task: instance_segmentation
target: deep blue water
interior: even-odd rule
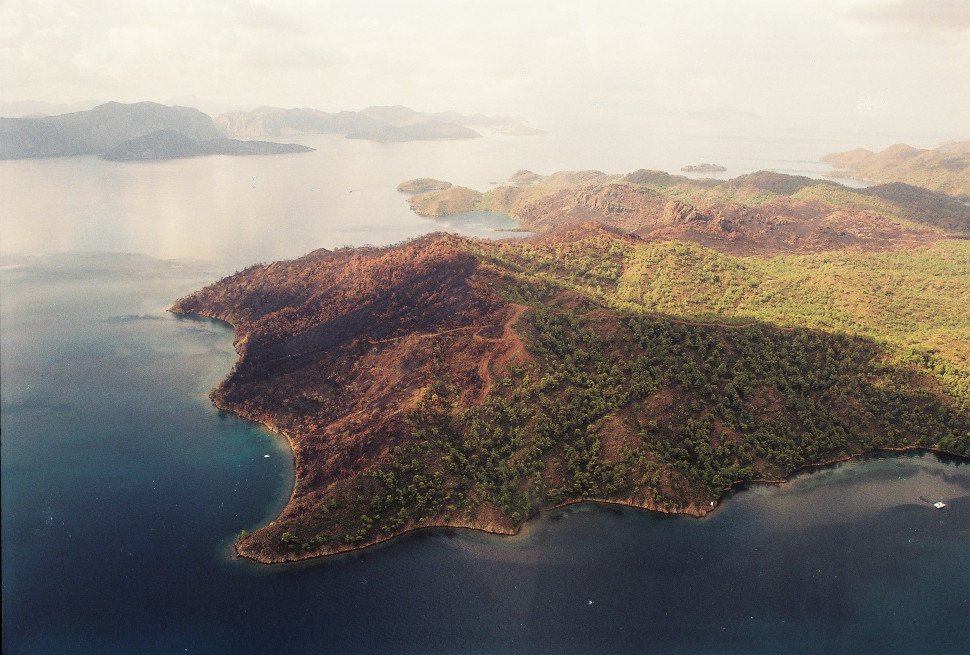
[[[173,299],[224,273],[193,262],[160,261],[141,256],[74,256],[7,259],[1,275],[3,653],[19,653],[912,653],[966,653],[970,648],[970,465],[926,455],[871,459],[823,469],[781,486],[758,486],[733,495],[707,520],[587,506],[545,514],[512,539],[459,531],[424,532],[363,553],[293,567],[267,568],[227,558],[231,536],[270,517],[286,498],[292,476],[290,455],[281,441],[233,416],[219,415],[205,396],[233,362],[230,331],[215,322],[175,318],[163,310]],[[948,507],[937,511],[928,504],[941,498]]]

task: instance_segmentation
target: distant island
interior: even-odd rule
[[[264,155],[309,152],[314,149],[298,144],[289,144],[261,141],[249,141],[223,138],[209,139],[198,141],[176,130],[160,130],[147,135],[126,141],[103,154],[101,158],[114,161],[141,161],[182,158],[210,155]]]
[[[505,211],[538,234],[518,241],[482,241],[437,233],[395,246],[318,250],[296,260],[256,265],[178,300],[171,311],[213,317],[234,325],[239,362],[211,395],[217,406],[265,425],[288,438],[297,464],[292,497],[276,520],[236,540],[238,554],[261,562],[291,561],[356,549],[429,525],[464,527],[509,534],[542,509],[590,499],[703,517],[737,481],[782,480],[800,468],[880,449],[930,448],[970,457],[970,233],[968,207],[942,194],[905,185],[855,190],[830,182],[762,172],[719,183],[642,170],[621,176],[583,170],[542,176],[523,170],[487,195],[433,180],[407,185],[419,207],[475,206]],[[943,212],[923,213],[926,202]]]
[[[449,188],[453,185],[449,182],[438,180],[431,178],[420,178],[410,180],[400,183],[397,187],[397,191],[407,194],[417,194],[444,190]]]
[[[262,138],[280,139],[309,134],[337,134],[345,137],[386,143],[416,141],[473,139],[483,136],[472,127],[486,127],[509,134],[529,134],[538,131],[523,125],[521,119],[510,117],[489,117],[481,114],[465,115],[451,111],[425,114],[403,106],[373,106],[357,112],[348,111],[329,113],[307,108],[291,109],[264,107],[249,111],[232,111],[213,118],[193,108],[145,102],[131,104],[108,102],[92,109],[51,116],[36,116],[0,118],[0,160],[101,154],[106,159],[118,161],[172,159],[209,155],[269,155],[308,152],[314,149],[302,145],[256,140]]]
[[[485,193],[453,186],[412,195],[408,201],[418,215],[432,217],[476,211],[490,211],[507,215],[529,231],[542,232],[578,222],[597,221],[649,241],[684,239],[733,254],[809,253],[846,248],[885,250],[928,244],[940,238],[941,232],[970,237],[970,208],[952,197],[925,189],[897,184],[877,186],[859,190],[805,177],[759,172],[724,181],[691,179],[658,171],[641,170],[621,176],[594,171],[567,171],[545,176],[520,170],[505,183]]]
[[[726,172],[728,168],[712,163],[704,163],[700,164],[683,166],[680,170],[683,172],[704,173]]]
[[[230,155],[285,154],[314,150],[300,145],[263,142],[246,142],[227,138],[208,115],[188,107],[172,107],[150,102],[128,104],[109,102],[88,110],[53,116],[17,118],[0,118],[0,159],[16,159],[97,154],[106,159],[121,161],[171,159],[215,154]]]
[[[833,165],[837,169],[828,174],[834,178],[844,178],[879,184],[896,182],[931,189],[970,202],[970,140],[945,144],[935,149],[918,149],[905,144],[892,145],[878,153],[862,148],[823,156],[822,161]]]
[[[467,187],[451,185],[447,189],[434,192],[413,195],[408,201],[412,209],[421,216],[430,217],[439,217],[463,213],[485,208],[483,201],[483,194]]]
[[[240,138],[277,137],[298,134],[339,134],[354,139],[362,139],[386,143],[425,140],[448,140],[481,138],[482,134],[474,129],[485,127],[508,134],[531,134],[537,131],[522,124],[522,119],[510,117],[491,117],[480,114],[465,115],[452,111],[432,113],[419,112],[404,106],[370,106],[358,112],[346,111],[331,113],[309,108],[290,109],[263,107],[250,111],[237,111],[219,115],[215,120],[227,135]]]

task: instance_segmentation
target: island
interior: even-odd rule
[[[404,105],[366,107],[359,111],[328,112],[310,108],[294,108],[262,107],[249,111],[233,111],[216,117],[216,122],[227,135],[239,138],[279,137],[297,134],[337,134],[352,139],[361,139],[385,143],[416,141],[451,140],[481,138],[482,134],[474,128],[490,128],[494,131],[512,135],[531,135],[542,131],[524,125],[522,118],[508,117],[491,117],[480,114],[464,115],[454,111],[446,111],[433,113],[419,112]]]
[[[231,111],[213,118],[194,108],[146,102],[130,103],[108,102],[86,110],[50,116],[0,117],[0,159],[10,159],[94,155],[117,161],[169,159],[215,154],[232,155],[262,155],[307,152],[313,149],[301,145],[262,140],[291,138],[296,135],[331,134],[383,143],[418,141],[441,141],[482,138],[482,134],[473,128],[488,128],[507,135],[529,135],[542,132],[524,125],[521,118],[478,114],[466,115],[452,111],[428,113],[397,105],[368,107],[359,111],[326,112],[309,108],[287,109],[272,107],[261,107],[248,111]]]
[[[52,116],[13,118],[0,118],[0,159],[16,159],[89,155],[99,155],[106,159],[118,161],[170,159],[212,154],[233,155],[262,155],[307,152],[314,150],[303,145],[229,139],[209,116],[193,108],[176,106],[172,107],[151,102],[127,103],[109,102],[87,110]]]
[[[902,183],[943,193],[970,203],[970,140],[948,143],[933,149],[922,149],[903,144],[895,144],[877,153],[863,148],[827,155],[821,160],[836,167],[829,175],[834,178],[853,179],[869,183]]]
[[[721,183],[644,170],[625,175],[575,171],[532,177],[526,173],[475,200],[508,211],[537,234],[524,240],[488,241],[436,233],[393,246],[318,250],[297,259],[252,266],[176,301],[171,311],[215,318],[233,325],[238,362],[210,396],[218,407],[260,423],[288,440],[295,459],[295,482],[287,505],[273,522],[238,536],[237,554],[264,563],[293,561],[363,548],[416,529],[448,525],[510,535],[543,509],[590,500],[695,516],[710,514],[735,483],[784,479],[798,469],[882,449],[929,448],[970,457],[970,240],[970,216],[953,214],[944,228],[901,195],[890,200],[828,182],[762,172]]]
[[[483,194],[464,186],[451,185],[447,189],[413,195],[408,200],[412,210],[422,216],[429,217],[439,217],[475,211],[482,203]]]
[[[701,163],[703,164],[687,165],[679,169],[683,172],[702,173],[709,173],[726,172],[727,168],[717,164],[709,163]]]
[[[438,180],[431,178],[417,178],[400,183],[396,188],[399,192],[407,194],[417,194],[444,190],[449,188],[453,185],[449,182]]]
[[[315,149],[303,145],[279,143],[263,141],[248,141],[224,138],[196,140],[175,130],[160,130],[122,143],[103,154],[101,158],[113,161],[143,161],[184,158],[211,155],[228,155],[232,156],[282,154],[310,152]]]
[[[642,169],[625,175],[607,174],[600,171],[568,171],[542,176],[529,171],[517,171],[508,181],[485,193],[454,186],[413,195],[408,201],[415,212],[429,218],[482,210],[506,215],[519,223],[522,229],[539,233],[577,222],[594,220],[649,241],[687,240],[734,254],[806,253],[848,248],[875,250],[897,249],[933,243],[942,233],[965,238],[970,234],[970,208],[955,198],[920,188],[895,183],[854,190],[830,181],[761,171],[725,181],[695,179]]]

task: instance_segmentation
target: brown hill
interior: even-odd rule
[[[659,172],[641,170],[624,176],[610,175],[597,171],[563,172],[543,177],[522,170],[513,177],[514,183],[502,185],[483,195],[458,186],[443,192],[431,192],[410,200],[414,211],[431,217],[483,208],[507,214],[529,231],[541,232],[568,224],[597,221],[650,240],[688,240],[734,254],[807,253],[841,249],[884,250],[908,248],[933,242],[941,236],[941,229],[958,235],[970,236],[970,207],[930,192],[905,192],[898,187],[872,191],[848,189],[832,182],[768,172],[754,173],[723,182],[692,180]]]
[[[970,201],[970,140],[945,144],[935,149],[920,149],[904,144],[895,144],[877,153],[864,149],[859,149],[827,155],[821,159],[838,169],[830,173],[834,177],[845,177],[878,184],[893,183],[897,182],[922,187],[947,194],[965,201]]]
[[[618,227],[568,222],[524,242],[483,242],[436,234],[394,247],[316,251],[300,259],[249,268],[178,301],[172,311],[215,317],[234,325],[239,362],[212,395],[216,404],[286,435],[294,451],[297,477],[290,501],[277,520],[236,542],[240,554],[263,562],[291,560],[358,548],[425,525],[463,526],[508,533],[541,508],[581,499],[601,499],[665,511],[704,515],[735,480],[782,478],[801,465],[831,460],[879,447],[931,446],[970,455],[970,422],[958,367],[941,359],[899,358],[877,342],[857,335],[726,319],[721,324],[656,314],[638,300],[643,285],[669,281],[666,295],[684,288],[699,298],[728,284],[744,262],[694,246],[648,243]],[[922,296],[906,334],[934,311],[944,288],[936,283],[913,287]],[[661,216],[675,225],[702,219],[665,205]],[[880,316],[878,298],[866,298],[870,305],[859,321]],[[745,293],[761,284],[753,277],[730,292]],[[841,284],[837,302],[844,303],[851,287]]]
[[[413,211],[421,216],[430,217],[437,217],[469,212],[479,208],[483,197],[481,193],[463,186],[450,186],[445,189],[411,196],[408,201]]]
[[[409,194],[414,194],[425,193],[433,191],[439,191],[447,189],[451,187],[452,183],[430,178],[417,178],[400,183],[397,187],[397,190],[402,193]]]

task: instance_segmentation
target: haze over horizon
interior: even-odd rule
[[[43,2],[8,0],[0,6],[0,105],[29,100],[68,104],[96,100],[182,102],[216,114],[233,106],[311,107],[331,111],[400,103],[422,110],[523,116],[533,125],[563,129],[608,122],[630,127],[676,125],[696,129],[731,127],[735,131],[839,132],[868,137],[911,135],[929,140],[967,137],[970,92],[970,4],[960,0],[823,0],[811,3],[744,2],[556,3],[469,2],[458,11],[445,2],[395,3],[224,2],[218,5],[173,0],[147,5],[116,0],[89,3],[83,10],[65,0]]]

